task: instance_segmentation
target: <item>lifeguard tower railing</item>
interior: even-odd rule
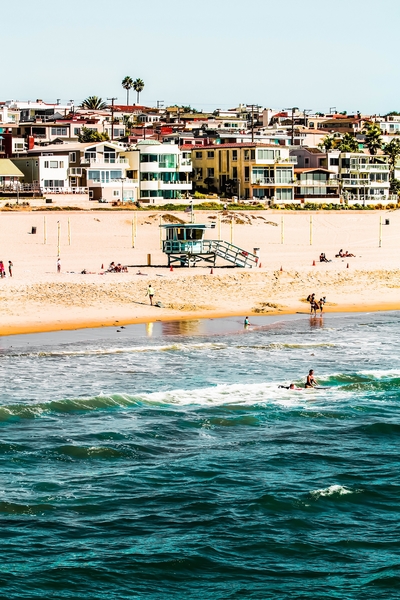
[[[163,252],[168,255],[168,267],[173,263],[178,263],[182,266],[191,266],[202,260],[211,263],[215,266],[216,258],[219,257],[233,264],[238,267],[246,268],[250,268],[258,264],[258,257],[254,254],[225,241],[219,240],[163,240]]]

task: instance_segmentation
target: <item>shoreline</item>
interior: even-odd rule
[[[199,311],[178,316],[161,314],[158,318],[151,315],[137,317],[133,319],[102,319],[66,321],[62,323],[50,322],[46,324],[36,325],[27,323],[16,326],[4,326],[0,323],[0,338],[16,335],[24,335],[68,331],[75,331],[89,329],[97,329],[125,326],[148,323],[218,319],[233,317],[245,317],[244,311],[214,312]],[[400,310],[400,299],[399,302],[375,303],[359,305],[349,304],[344,304],[331,311],[324,310],[323,316],[347,313],[362,313],[396,311]],[[311,316],[308,310],[304,307],[304,311],[290,309],[272,310],[265,313],[260,313],[248,311],[247,315],[255,317],[271,317],[300,314],[306,316]],[[320,319],[319,312],[315,318]]]

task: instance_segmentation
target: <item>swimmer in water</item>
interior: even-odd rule
[[[314,373],[313,369],[310,369],[306,381],[305,388],[312,388],[317,386],[318,384],[318,383],[314,377]]]
[[[244,327],[248,327],[250,326],[250,322],[249,321],[248,316],[246,316],[244,322]]]

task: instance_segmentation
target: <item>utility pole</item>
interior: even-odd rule
[[[111,139],[113,142],[114,138],[114,127],[113,123],[114,119],[114,102],[117,98],[118,97],[113,97],[111,98],[107,98],[107,100],[111,101]]]
[[[295,145],[294,144],[294,112],[297,108],[298,107],[294,107],[290,108],[286,108],[283,110],[291,110],[291,146]]]
[[[262,108],[258,105],[251,104],[253,105],[247,105],[248,108],[251,108],[251,116],[252,114],[251,123],[251,138],[252,144],[254,141],[254,109],[257,109]]]

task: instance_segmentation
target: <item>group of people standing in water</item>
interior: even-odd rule
[[[311,293],[307,298],[307,302],[311,303],[310,304],[310,314],[316,316],[317,316],[317,311],[320,310],[320,315],[322,316],[323,311],[325,303],[326,303],[326,296],[323,296],[318,302],[315,297],[315,293]]]

